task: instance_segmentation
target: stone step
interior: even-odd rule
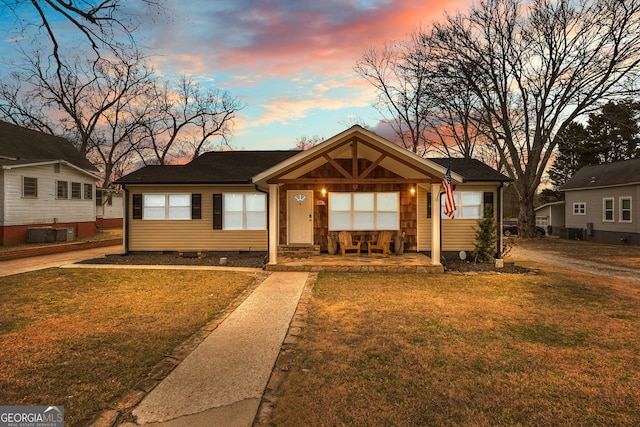
[[[306,258],[312,256],[320,256],[320,245],[280,245],[278,248],[278,256],[288,257],[293,258]]]

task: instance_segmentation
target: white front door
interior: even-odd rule
[[[288,221],[288,244],[313,244],[313,191],[309,190],[293,191],[287,191]]]

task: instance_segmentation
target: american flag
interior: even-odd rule
[[[454,212],[456,208],[451,175],[450,168],[448,168],[444,177],[442,183],[445,193],[445,197],[444,212],[450,219],[454,219]]]

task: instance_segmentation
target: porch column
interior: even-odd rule
[[[431,219],[432,227],[431,234],[432,238],[431,245],[431,265],[441,265],[440,258],[441,260],[441,199],[440,195],[441,187],[441,183],[431,183],[431,195],[432,199],[431,204]]]
[[[279,229],[279,189],[278,184],[269,184],[269,225],[268,223],[269,261],[270,264],[277,264],[277,253]]]

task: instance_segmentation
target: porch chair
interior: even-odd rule
[[[361,241],[353,241],[352,238],[351,233],[347,231],[340,231],[338,236],[340,248],[342,256],[349,255],[360,256],[361,249],[360,244],[361,246]],[[357,251],[355,252],[351,252],[347,253],[347,251]]]
[[[377,242],[368,241],[368,255],[370,256],[375,255],[384,257],[391,254],[390,246],[392,235],[392,231],[379,231],[377,238]]]

